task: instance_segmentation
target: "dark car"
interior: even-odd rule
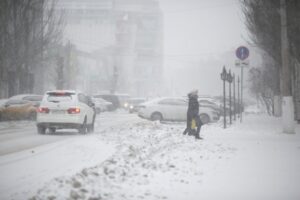
[[[120,103],[118,97],[116,95],[112,94],[98,94],[100,95],[95,95],[92,97],[97,98],[101,98],[107,101],[112,103],[112,110],[115,110],[120,107]]]
[[[118,108],[124,108],[125,105],[129,98],[129,95],[125,94],[98,94],[93,96],[95,98],[101,98],[107,101],[112,103],[112,110],[116,110]]]
[[[139,108],[140,108],[140,104],[146,102],[146,99],[144,98],[130,98],[127,103],[126,105],[125,103],[125,108],[127,108],[130,113],[137,112],[138,112]]]

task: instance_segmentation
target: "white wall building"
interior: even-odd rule
[[[95,93],[105,90],[111,90],[113,76],[117,74],[117,86],[116,90],[123,93],[128,93],[133,96],[144,96],[157,95],[162,81],[163,65],[162,53],[163,51],[163,31],[162,14],[157,1],[153,0],[87,0],[83,1],[79,0],[62,0],[58,2],[58,9],[64,9],[67,17],[67,24],[65,32],[65,40],[70,42],[75,45],[78,50],[85,53],[90,60],[92,57],[97,65],[87,69],[88,65],[83,60],[79,62],[79,67],[90,72],[85,75],[88,81],[95,81],[91,85],[96,88],[89,88],[90,92]],[[99,75],[98,79],[91,79],[95,74]],[[84,54],[81,53],[80,59]]]

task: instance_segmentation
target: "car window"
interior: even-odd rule
[[[167,105],[170,104],[170,100],[169,99],[166,99],[159,101],[158,104],[163,104]]]
[[[91,97],[90,96],[86,96],[87,104],[87,105],[92,106],[92,103],[94,103]]]
[[[72,101],[73,97],[72,96],[74,95],[70,94],[66,93],[67,94],[52,93],[50,94],[48,94],[47,101],[52,102],[68,102]]]
[[[161,100],[159,103],[159,104],[170,105],[185,105],[188,103],[183,100],[179,99],[163,99],[165,100]]]
[[[86,96],[83,94],[78,94],[78,99],[79,101],[88,105],[89,102],[87,96]]]
[[[105,99],[99,98],[94,98],[99,102],[104,103],[108,102],[104,100]]]
[[[211,104],[215,104],[213,102],[206,100],[199,100],[199,103]]]
[[[6,102],[5,105],[8,106],[16,105],[20,105],[28,103],[28,101],[22,100],[10,100]]]
[[[33,101],[41,101],[43,97],[44,96],[26,96],[22,99],[24,100]]]
[[[120,106],[120,103],[117,96],[112,94],[102,94],[104,95],[100,94],[102,95],[96,95],[93,97],[98,98],[102,98],[107,101],[112,103],[116,108]]]
[[[129,102],[130,104],[137,105],[144,102],[146,101],[143,99],[130,99]]]
[[[129,96],[127,95],[117,95],[117,97],[119,101],[119,103],[123,105],[124,103],[128,102],[129,98]]]
[[[176,99],[172,99],[172,100],[171,104],[174,105],[184,106],[187,105],[187,102],[183,101],[185,100]]]

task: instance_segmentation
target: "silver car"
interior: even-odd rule
[[[162,121],[160,120],[169,121],[185,121],[187,116],[187,112],[188,104],[187,100],[183,98],[165,97],[164,98],[160,98],[152,100],[148,102],[146,102],[140,105],[139,113],[138,114],[140,117],[152,120],[157,120]],[[205,124],[210,122],[214,122],[219,120],[219,113],[215,110],[210,107],[203,107],[200,105],[199,109],[199,113],[201,121]]]

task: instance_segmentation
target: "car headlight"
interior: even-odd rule
[[[124,103],[124,107],[127,108],[128,107],[128,103]]]
[[[130,107],[130,109],[133,109],[134,108],[131,104]]]

